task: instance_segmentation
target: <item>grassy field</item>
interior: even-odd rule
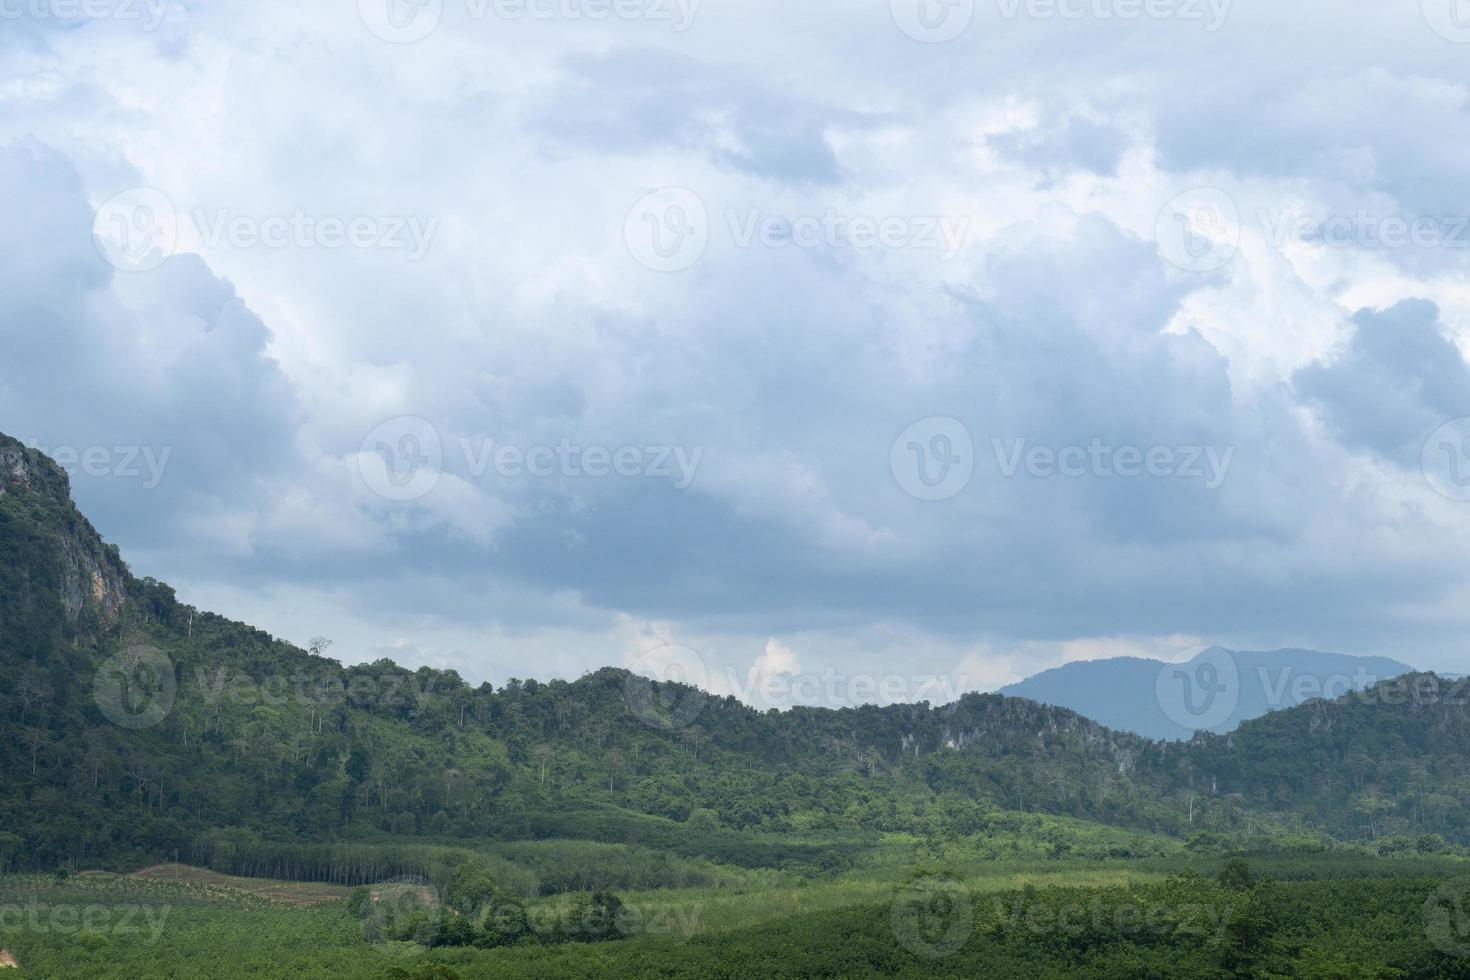
[[[1146,861],[963,866],[856,871],[830,881],[803,882],[756,873],[742,886],[624,892],[629,937],[605,943],[526,941],[509,949],[429,948],[413,943],[371,941],[340,887],[230,877],[183,866],[154,867],[132,875],[14,876],[0,878],[0,947],[11,951],[22,966],[10,976],[59,978],[332,977],[513,977],[970,976],[1163,976],[1470,977],[1470,936],[1458,937],[1458,902],[1470,893],[1463,862],[1328,857],[1316,860],[1255,858],[1254,885],[1225,887],[1214,880],[1223,859],[1200,859],[1196,870],[1174,876]],[[541,937],[572,908],[572,895],[534,899],[527,908]],[[1449,911],[1441,921],[1428,917],[1441,897]],[[1291,967],[1273,975],[1265,963]]]
[[[386,976],[393,969],[445,959],[465,976],[498,975],[495,963],[532,972],[543,950],[427,950],[409,943],[371,944],[344,901],[353,889],[339,886],[238,877],[172,863],[124,875],[88,871],[61,881],[49,876],[0,876],[0,946],[14,952],[26,977],[138,976],[140,967],[149,976]],[[836,880],[810,882],[772,871],[743,871],[741,884],[710,888],[658,889],[622,893],[632,938],[603,946],[686,944],[688,940],[745,932],[781,920],[804,920],[829,912],[890,904],[903,879],[896,869],[851,873]],[[1032,887],[1115,887],[1163,880],[1162,872],[1124,867],[981,867],[962,872],[965,883],[976,895]],[[533,900],[527,906],[534,924],[543,930],[570,914],[576,895],[564,894]],[[597,961],[623,954],[575,943]]]
[[[890,902],[904,880],[902,876],[871,877],[862,873],[852,873],[830,881],[793,881],[774,874],[738,887],[652,890],[623,894],[632,920],[652,923],[651,932],[683,938],[744,930],[777,920],[866,905],[875,906]],[[1035,887],[1104,888],[1159,882],[1167,877],[1163,872],[1129,867],[1042,868],[1023,866],[1009,868],[959,869],[946,864],[946,874],[962,882],[972,895],[984,895]],[[527,907],[549,919],[569,913],[577,895],[559,895],[536,900]]]

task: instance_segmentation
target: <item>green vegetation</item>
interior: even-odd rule
[[[1257,855],[1243,861],[1198,861],[1168,876],[1114,861],[1110,869],[1036,866],[983,871],[925,869],[893,882],[852,875],[830,885],[841,897],[724,928],[712,924],[728,910],[701,905],[701,895],[585,894],[552,910],[523,906],[519,933],[485,940],[486,933],[512,918],[503,906],[480,918],[459,916],[447,902],[404,900],[376,888],[378,911],[367,888],[345,900],[297,908],[213,887],[108,876],[0,878],[8,912],[0,912],[0,943],[15,953],[25,977],[494,977],[921,976],[1112,977],[1470,977],[1470,941],[1454,923],[1470,883],[1448,866],[1431,875],[1420,861],[1390,873],[1391,858],[1342,857],[1332,879],[1297,876],[1292,861]],[[789,883],[752,898],[781,901],[806,890]],[[454,899],[470,899],[475,882],[466,874]],[[453,942],[466,929],[474,930],[479,942]]]

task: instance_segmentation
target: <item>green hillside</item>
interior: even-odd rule
[[[387,661],[346,667],[224,618],[181,605],[163,583],[135,578],[70,503],[65,475],[42,455],[7,440],[0,449],[0,658],[7,752],[0,762],[0,814],[13,840],[4,858],[13,867],[132,863],[174,856],[225,862],[252,842],[340,842],[390,837],[503,841],[572,838],[634,844],[738,866],[838,867],[879,834],[984,839],[1034,814],[1074,817],[1137,833],[1261,844],[1282,833],[1437,849],[1429,834],[1460,844],[1467,840],[1466,723],[1461,685],[1421,675],[1334,703],[1315,702],[1247,723],[1231,735],[1170,744],[1107,730],[1067,710],[994,695],[967,695],[954,704],[758,712],[735,701],[604,669],[573,682],[518,680],[472,688],[451,671],[405,670]],[[1128,835],[1111,834],[1106,848],[1128,851]],[[1080,844],[1059,838],[1049,843],[1060,854]]]

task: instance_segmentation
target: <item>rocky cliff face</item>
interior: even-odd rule
[[[0,559],[20,569],[36,568],[37,573],[26,578],[49,584],[50,595],[32,596],[32,601],[59,601],[67,623],[75,628],[89,612],[103,628],[114,624],[124,608],[130,576],[116,550],[106,545],[91,524],[73,507],[68,476],[55,462],[42,453],[0,433],[0,508],[26,509],[45,532],[36,540],[3,539],[6,545]],[[39,574],[42,567],[49,567],[54,574]]]
[[[106,626],[115,622],[122,609],[126,596],[126,571],[116,557],[105,550],[100,553],[79,536],[63,534],[61,538],[63,578],[61,597],[68,621],[76,623],[88,607],[93,608]]]
[[[0,443],[0,496],[10,492],[21,492],[31,489],[31,466],[28,460],[28,452],[19,442],[7,441]]]

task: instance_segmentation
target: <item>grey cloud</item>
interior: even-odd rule
[[[836,183],[842,173],[824,133],[831,124],[872,125],[862,114],[822,105],[779,90],[745,73],[656,49],[640,49],[571,58],[564,63],[565,76],[547,103],[538,107],[533,128],[545,133],[557,146],[631,154],[655,147],[678,148],[707,153],[714,162],[731,170],[787,183],[824,185]]]
[[[1044,184],[1052,183],[1079,169],[1101,176],[1115,175],[1118,164],[1129,143],[1127,134],[1114,126],[1078,115],[1057,114],[1061,118],[1049,118],[1037,129],[1014,130],[990,136],[988,143],[997,151],[1040,174]]]
[[[36,131],[68,153],[96,192],[132,155],[183,197],[444,214],[444,237],[411,269],[383,255],[180,257],[145,277],[113,277],[90,244],[87,193],[64,159],[29,142],[0,155],[0,196],[15,219],[0,227],[0,428],[53,444],[135,441],[175,445],[168,480],[147,495],[117,481],[78,481],[83,506],[151,572],[289,595],[303,585],[340,596],[364,622],[602,630],[620,612],[747,635],[896,623],[958,641],[1203,632],[1238,645],[1342,646],[1464,629],[1415,615],[1465,582],[1464,562],[1409,489],[1349,497],[1340,477],[1356,447],[1408,463],[1426,424],[1463,410],[1464,368],[1429,311],[1411,306],[1363,316],[1343,350],[1274,385],[1271,342],[1235,366],[1210,342],[1282,296],[1304,320],[1336,317],[1335,298],[1373,278],[1344,260],[1321,289],[1240,255],[1231,278],[1171,273],[1153,246],[1098,215],[1030,218],[1069,173],[1095,174],[1096,206],[1145,234],[1168,189],[1215,181],[1275,200],[1386,201],[1409,212],[1462,207],[1463,51],[1430,35],[1413,3],[1359,11],[1352,30],[1324,3],[1238,5],[1222,31],[1153,22],[1086,24],[983,18],[951,45],[918,45],[894,28],[885,8],[751,2],[716,12],[663,49],[606,48],[608,33],[488,23],[388,52],[352,16],[301,5],[284,29],[270,12],[198,10],[203,38],[228,60],[141,61],[118,83],[93,67],[135,56],[116,31],[74,32],[52,60],[30,44],[0,50],[21,81],[0,105],[0,132]],[[710,204],[971,214],[990,237],[941,269],[907,253],[711,248],[685,276],[645,277],[618,238],[629,203],[654,181],[696,187]],[[428,501],[395,507],[354,494],[347,458],[381,417],[405,411],[434,419],[445,435],[515,442],[677,443],[707,450],[692,488],[638,480],[475,481],[454,466]],[[1238,451],[1219,489],[1175,481],[1002,476],[989,450],[993,437],[1055,447],[1099,438],[1133,446],[1196,444]],[[976,473],[963,494],[937,505],[904,496],[888,470],[895,435],[928,415],[959,417],[975,437]],[[271,357],[273,327],[293,373],[320,386],[299,392]],[[1014,106],[1043,106],[1038,129],[1006,128]],[[218,151],[204,122],[217,120],[249,155]],[[1301,425],[1303,403],[1322,413],[1335,440]],[[1119,173],[1124,150],[1137,148],[1142,173]],[[290,312],[267,325],[246,303]],[[234,551],[194,530],[242,537]],[[774,35],[773,22],[821,28]],[[1403,294],[1433,294],[1422,275]]]
[[[1353,331],[1349,340],[1334,355],[1298,370],[1292,381],[1301,398],[1318,409],[1336,436],[1346,445],[1370,450],[1403,466],[1418,466],[1422,444],[1431,432],[1446,421],[1470,414],[1470,371],[1455,344],[1444,334],[1436,304],[1425,300],[1404,300],[1385,310],[1363,310],[1352,316]]]
[[[92,213],[81,184],[65,157],[33,140],[0,148],[0,199],[10,220],[0,224],[0,250],[9,258],[0,274],[0,410],[5,430],[50,451],[106,450],[113,462],[74,473],[74,492],[105,533],[127,547],[150,549],[177,544],[198,533],[188,525],[191,518],[220,518],[232,509],[254,507],[263,482],[290,472],[297,409],[292,386],[266,351],[270,333],[225,281],[215,276],[196,255],[180,255],[150,273],[115,275],[91,240]]]
[[[829,271],[830,282],[755,256],[722,268],[700,297],[727,319],[697,347],[669,351],[650,335],[646,355],[631,336],[620,337],[619,365],[656,356],[660,371],[626,378],[628,407],[589,401],[588,418],[631,441],[647,435],[650,418],[664,417],[707,452],[706,468],[689,492],[654,483],[595,481],[541,486],[521,495],[516,519],[486,548],[445,531],[403,535],[394,559],[402,568],[451,570],[464,589],[492,597],[506,582],[531,591],[573,590],[588,606],[733,630],[834,628],[881,616],[956,635],[982,630],[1060,637],[1093,627],[1143,634],[1240,623],[1243,609],[1253,622],[1315,621],[1336,607],[1318,578],[1289,587],[1261,582],[1241,548],[1279,557],[1295,553],[1304,533],[1294,501],[1330,491],[1316,462],[1272,449],[1295,429],[1290,402],[1269,398],[1246,405],[1230,383],[1224,358],[1199,335],[1164,330],[1191,288],[1166,275],[1155,249],[1096,216],[1081,216],[1063,231],[1024,227],[997,242],[950,307],[949,349],[916,375],[891,357],[864,311],[866,282]],[[1230,477],[1218,491],[1188,481],[1003,478],[990,452],[991,437],[1051,446],[1084,445],[1095,436],[1126,446],[1196,446],[1239,451]],[[950,414],[966,422],[976,440],[977,475],[965,494],[936,508],[903,496],[887,471],[889,443],[903,425],[927,414]],[[1356,565],[1335,588],[1386,601],[1424,583],[1401,573],[1393,582]],[[740,481],[768,464],[756,448],[784,453],[821,482],[822,494],[796,490],[797,473]],[[890,327],[896,333],[926,329],[910,311]],[[1285,495],[1284,514],[1254,502],[1269,494]],[[534,373],[515,382],[527,393],[543,389]],[[849,539],[832,537],[832,521],[853,529]],[[783,277],[807,283],[805,292],[784,288]]]

